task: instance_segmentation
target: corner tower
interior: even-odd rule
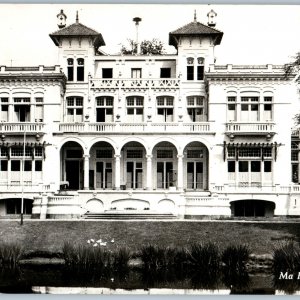
[[[208,70],[209,64],[213,64],[215,60],[214,53],[214,47],[220,44],[224,33],[214,28],[216,24],[216,14],[213,10],[208,13],[208,25],[205,25],[197,21],[196,10],[194,16],[194,20],[190,23],[176,30],[169,33],[169,45],[173,46],[177,49],[178,59],[178,69],[181,74],[176,74],[181,76],[182,82],[188,81],[189,82],[203,80],[205,72]]]
[[[105,45],[102,35],[94,30],[84,25],[79,22],[78,11],[76,15],[76,22],[66,27],[66,15],[61,11],[57,16],[59,30],[49,35],[52,40],[59,49],[58,58],[58,62],[67,76],[68,82],[87,82],[88,76],[89,73],[93,74],[94,71],[93,66],[93,58],[99,47]]]

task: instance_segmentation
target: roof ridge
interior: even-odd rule
[[[172,33],[179,31],[185,28],[194,24],[200,25],[205,27],[206,28],[211,30],[215,32],[216,33],[223,33],[220,30],[213,28],[210,26],[204,24],[198,21],[194,22],[196,21],[193,21],[189,23],[185,25],[184,25],[177,29],[171,32]]]
[[[94,29],[87,26],[79,22],[75,22],[77,23],[73,23],[67,26],[52,33],[50,34],[52,35],[56,35],[66,32],[64,31],[68,31],[71,27],[72,28],[76,26],[80,26],[83,27],[88,30],[93,32],[93,34],[97,35],[101,34],[95,30]]]

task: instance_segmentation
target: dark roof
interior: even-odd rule
[[[169,44],[175,46],[175,48],[177,48],[177,44],[176,37],[183,36],[215,36],[216,38],[215,45],[219,45],[222,39],[223,34],[224,33],[211,27],[203,24],[202,23],[193,21],[193,22],[183,26],[176,30],[169,33]]]
[[[99,33],[92,29],[78,22],[72,24],[53,33],[49,35],[57,47],[59,44],[59,38],[62,37],[80,36],[89,37],[87,36],[95,37],[94,44],[95,48],[96,47],[104,46],[105,44],[101,33]]]

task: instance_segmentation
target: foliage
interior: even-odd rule
[[[140,54],[145,55],[160,55],[165,53],[163,42],[158,39],[155,38],[151,40],[143,40],[140,45]],[[126,55],[130,55],[137,54],[137,43],[131,39],[128,39],[128,45],[122,45],[121,48],[121,54]]]
[[[293,61],[284,65],[284,72],[286,77],[293,74],[293,73],[297,73],[300,69],[300,52],[299,52],[293,57]]]
[[[20,259],[23,254],[23,250],[19,245],[15,244],[3,244],[1,245],[0,246],[0,266],[12,267],[16,267],[18,264]]]
[[[209,242],[207,243],[196,243],[192,244],[190,249],[189,251],[188,260],[191,265],[196,269],[201,270],[206,270],[209,272],[213,270],[215,271],[219,270],[220,264],[220,259],[219,248],[216,244]]]
[[[292,273],[297,272],[300,268],[300,250],[298,245],[293,241],[286,241],[288,242],[280,243],[279,245],[273,252],[273,268],[275,272],[275,274],[279,274],[279,273],[284,271],[285,272]]]
[[[293,118],[295,125],[299,125],[300,123],[300,114],[296,114]]]
[[[223,251],[222,256],[222,262],[224,263],[225,267],[228,271],[228,272],[235,273],[239,273],[244,272],[246,268],[246,264],[249,259],[250,254],[250,250],[248,246],[246,245],[230,245]]]
[[[85,270],[94,269],[102,270],[107,269],[121,269],[127,268],[128,262],[130,258],[130,254],[128,248],[120,248],[114,251],[115,252],[99,247],[95,247],[88,245],[75,245],[68,242],[65,242],[63,246],[63,257],[65,261],[66,266],[72,268]]]

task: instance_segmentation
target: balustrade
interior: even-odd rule
[[[9,132],[18,133],[23,134],[24,132],[28,133],[32,133],[43,132],[44,130],[44,124],[42,123],[32,123],[22,122],[20,123],[0,123],[0,132],[4,133]]]
[[[226,131],[229,132],[235,133],[242,132],[250,132],[257,133],[261,132],[264,133],[268,132],[272,132],[275,130],[275,126],[274,123],[253,123],[255,122],[243,123],[233,122],[231,123],[227,123],[226,126]]]

